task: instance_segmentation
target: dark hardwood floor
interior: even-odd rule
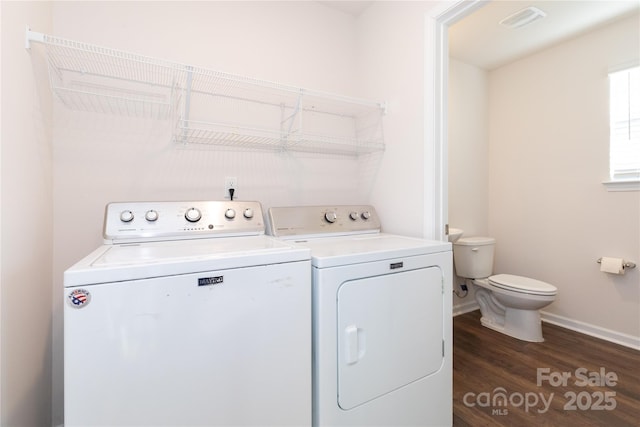
[[[635,350],[552,325],[543,323],[544,343],[523,342],[481,326],[479,310],[454,317],[453,425],[457,427],[500,426],[574,426],[578,427],[595,426],[617,427],[640,426],[640,351]]]

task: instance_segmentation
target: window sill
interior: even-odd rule
[[[608,181],[601,183],[606,187],[607,191],[611,192],[632,191],[640,191],[640,180],[621,180],[619,181]]]

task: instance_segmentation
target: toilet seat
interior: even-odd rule
[[[498,288],[511,291],[535,295],[553,296],[557,294],[557,288],[554,286],[545,282],[525,277],[506,274],[500,274],[489,277],[489,284]]]

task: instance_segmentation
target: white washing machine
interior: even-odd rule
[[[64,390],[65,426],[302,426],[311,424],[311,290],[309,250],[264,235],[264,219],[259,202],[171,202],[111,203],[106,208],[104,230],[105,244],[66,271],[64,277]]]
[[[269,208],[268,232],[273,235],[311,249],[313,302],[313,426],[450,426],[452,422],[452,326],[451,300],[452,256],[451,243],[418,239],[382,233],[378,216],[372,206],[316,206]]]

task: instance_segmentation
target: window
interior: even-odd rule
[[[610,178],[612,182],[626,182],[631,181],[636,182],[640,181],[640,66],[619,71],[609,74],[610,92]]]

